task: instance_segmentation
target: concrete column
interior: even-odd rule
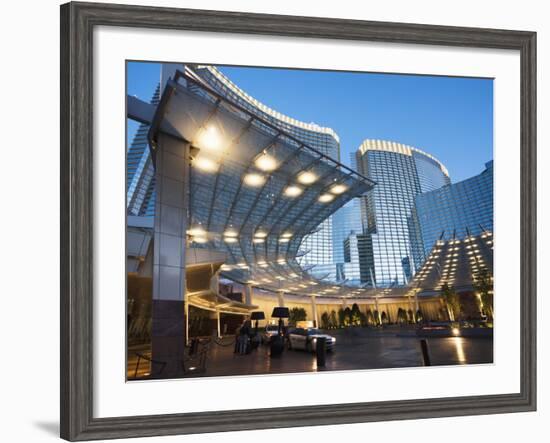
[[[184,332],[185,336],[185,344],[188,345],[189,343],[189,305],[187,301],[188,300],[184,300],[184,310],[185,328]]]
[[[375,298],[375,309],[377,313],[375,320],[376,320],[377,324],[381,324],[381,315],[379,305],[378,295],[376,295]]]
[[[311,304],[313,317],[314,325],[316,328],[319,326],[317,309],[316,302],[316,297],[317,296],[313,295],[311,297]]]
[[[246,284],[244,288],[245,298],[245,302],[246,304],[251,305],[253,302],[253,286],[250,284]]]
[[[154,235],[152,327],[152,359],[158,361],[165,362],[166,365],[161,375],[166,378],[181,374],[181,362],[184,356],[186,336],[185,275],[185,262],[187,219],[189,166],[188,162],[189,144],[163,134],[159,134],[157,149],[155,153],[155,170],[156,192]]]
[[[419,304],[418,295],[418,291],[415,290],[414,292],[415,310],[415,315],[419,310]]]
[[[277,293],[278,297],[278,305],[279,307],[283,307],[285,306],[284,297],[284,292],[283,290],[279,290]]]
[[[218,310],[216,310],[217,329],[217,337],[219,338],[221,337],[221,333],[220,316],[220,311]]]

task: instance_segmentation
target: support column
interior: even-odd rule
[[[318,316],[316,304],[316,295],[312,295],[311,298],[311,304],[313,317],[314,327],[317,328],[318,328],[319,323],[318,320]]]
[[[377,294],[375,297],[375,308],[377,315],[376,322],[381,325],[381,315],[379,307],[379,303],[378,296]]]
[[[253,301],[253,286],[250,284],[246,284],[244,288],[245,294],[245,303],[249,305],[252,305]]]
[[[167,363],[161,374],[157,373],[158,368],[153,364],[152,373],[166,378],[176,376],[182,373],[181,361],[184,357],[187,327],[185,295],[185,261],[187,221],[189,163],[188,165],[189,145],[164,134],[159,134],[155,158],[156,201],[155,206],[153,269],[152,336],[152,356],[153,360]]]
[[[285,306],[284,297],[284,292],[283,290],[279,290],[277,293],[278,297],[278,305],[279,307],[283,307]]]
[[[220,316],[220,311],[218,310],[216,310],[217,329],[217,337],[219,338],[221,337],[221,333]]]
[[[415,290],[414,294],[415,306],[415,316],[417,311],[418,312],[420,310],[419,305],[418,295],[418,291]]]

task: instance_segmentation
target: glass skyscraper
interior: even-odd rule
[[[478,235],[486,231],[493,231],[493,161],[485,163],[485,170],[478,175],[470,178],[415,197],[415,203],[414,220],[421,237],[423,253],[427,255],[438,239],[448,240],[456,237],[460,239],[470,235]]]
[[[140,124],[128,149],[126,170],[127,180],[127,214],[137,216],[154,216],[155,196],[155,191],[154,170],[148,144],[147,136],[149,129],[149,125],[145,124]],[[151,104],[159,104],[160,87],[157,87],[151,99]]]
[[[422,263],[415,261],[414,252],[418,240],[413,231],[414,226],[412,214],[416,196],[424,192],[428,192],[450,183],[449,175],[445,167],[431,155],[413,147],[390,141],[372,140],[365,140],[356,152],[356,161],[358,172],[375,181],[377,185],[361,200],[361,212],[366,238],[362,240],[368,246],[368,262],[372,264],[372,274],[377,286],[382,287],[403,285],[408,282]]]

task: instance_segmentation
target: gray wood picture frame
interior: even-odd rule
[[[70,441],[304,426],[527,411],[536,410],[536,33],[530,32],[304,17],[84,3],[70,3],[61,6],[61,350],[61,437]],[[521,322],[521,393],[512,394],[324,405],[267,409],[103,418],[93,417],[93,239],[93,165],[92,122],[94,112],[92,99],[93,29],[99,25],[112,26],[240,33],[313,38],[357,40],[486,48],[512,49],[520,52],[521,62]]]

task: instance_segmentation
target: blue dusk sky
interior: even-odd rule
[[[452,181],[456,182],[480,173],[484,168],[484,163],[493,159],[493,80],[486,79],[408,75],[238,67],[219,67],[221,71],[246,92],[268,106],[293,118],[333,128],[340,135],[342,163],[349,164],[350,153],[355,152],[365,138],[389,140],[413,146],[432,154],[448,168]],[[128,93],[149,101],[160,77],[160,64],[135,62],[128,64]],[[128,131],[130,141],[138,125],[130,121]]]

